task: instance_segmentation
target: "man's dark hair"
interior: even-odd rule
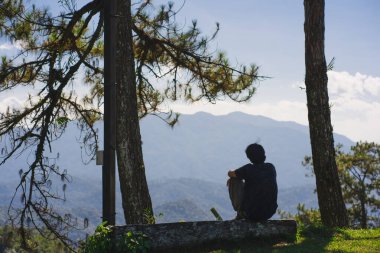
[[[265,160],[266,159],[265,152],[264,148],[260,145],[256,143],[252,144],[250,144],[246,149],[245,151],[248,158],[252,163],[263,163]]]

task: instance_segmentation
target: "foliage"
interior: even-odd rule
[[[153,211],[150,209],[145,209],[144,212],[144,217],[145,223],[143,224],[155,224],[157,219],[161,218],[163,217],[163,213],[159,213],[158,215],[154,215]]]
[[[22,243],[22,239],[19,234],[17,230],[9,226],[0,227],[0,252],[12,252],[27,253],[25,252],[34,253],[49,253],[53,252],[60,253],[69,252],[69,249],[58,240],[53,238],[46,238],[41,236],[37,231],[31,229],[25,230],[29,234],[29,238],[27,241],[29,250],[25,250],[21,247]]]
[[[69,88],[77,72],[90,61],[96,58],[96,52],[101,46],[99,42],[101,38],[103,19],[102,15],[98,15],[94,31],[89,31],[90,20],[96,16],[101,9],[100,1],[92,1],[76,12],[70,1],[62,1],[62,4],[67,4],[67,13],[63,13],[58,16],[53,16],[44,8],[24,4],[23,0],[3,0],[0,6],[0,36],[13,42],[21,45],[13,56],[4,56],[0,65],[0,92],[11,92],[16,88],[22,87],[26,92],[31,92],[24,108],[10,108],[4,113],[0,113],[0,137],[5,139],[6,146],[2,149],[0,165],[4,164],[7,160],[25,151],[30,152],[30,159],[20,171],[20,181],[16,188],[16,192],[11,203],[10,216],[16,226],[20,226],[20,232],[26,248],[26,226],[32,226],[41,232],[50,231],[53,235],[62,239],[68,239],[64,232],[73,227],[80,228],[79,224],[68,214],[63,214],[53,208],[50,202],[65,199],[52,186],[52,182],[60,179],[64,182],[61,190],[65,191],[70,178],[67,174],[67,170],[55,165],[60,155],[52,153],[51,143],[62,135],[67,125],[68,119],[77,118],[82,129],[87,130],[82,141],[91,152],[97,149],[97,134],[92,124],[101,117],[99,110],[93,107],[87,107],[79,102],[74,90]],[[21,199],[21,208],[16,208],[14,201]],[[38,229],[43,227],[49,230]],[[87,141],[94,139],[93,143]]]
[[[372,142],[358,142],[356,145],[351,147],[350,152],[344,152],[342,149],[342,145],[338,145],[336,149],[336,158],[339,176],[342,187],[342,191],[345,203],[346,203],[351,226],[356,227],[367,228],[367,226],[375,227],[379,227],[380,223],[380,145]],[[305,157],[302,165],[309,167],[313,173],[313,162],[311,157]]]
[[[298,204],[297,207],[297,214],[293,215],[290,213],[280,210],[277,211],[281,219],[292,219],[296,220],[298,227],[302,229],[308,227],[318,227],[322,226],[321,218],[319,210],[311,208],[312,209],[307,209],[304,204]]]
[[[347,153],[343,152],[341,146],[337,146],[337,160],[344,198],[348,208],[351,224],[355,227],[367,228],[368,225],[380,227],[380,145],[370,142],[358,142],[356,145],[351,147],[351,151]]]
[[[3,56],[0,63],[0,92],[11,92],[20,87],[30,94],[23,108],[10,108],[5,112],[0,114],[0,138],[5,138],[7,145],[1,150],[0,165],[24,151],[30,152],[30,161],[20,171],[20,179],[11,206],[16,207],[15,200],[21,199],[21,208],[11,208],[11,218],[20,228],[21,235],[25,238],[27,224],[37,228],[44,227],[63,240],[68,240],[63,231],[80,226],[71,217],[60,213],[49,203],[53,201],[65,198],[51,187],[53,181],[57,178],[63,181],[63,191],[70,180],[66,170],[56,166],[59,155],[52,152],[51,143],[60,138],[71,120],[77,120],[79,128],[83,131],[81,144],[89,159],[93,159],[98,146],[98,134],[93,124],[102,117],[103,93],[103,42],[102,38],[104,18],[102,0],[90,0],[79,8],[76,1],[58,1],[62,8],[56,16],[46,9],[22,0],[2,0],[0,7],[0,37],[18,45],[15,49],[14,55]],[[224,53],[210,49],[210,44],[215,38],[220,25],[216,25],[216,32],[210,36],[203,36],[195,20],[188,29],[177,23],[175,18],[177,13],[172,3],[155,8],[151,1],[136,1],[133,5],[134,20],[133,31],[139,116],[143,117],[148,114],[155,114],[160,117],[161,106],[166,101],[175,101],[179,99],[192,102],[202,99],[212,102],[224,97],[240,102],[251,98],[255,90],[253,82],[260,79],[257,66],[232,66]],[[84,72],[83,80],[90,92],[81,98],[76,92],[82,86],[75,81]],[[177,116],[170,113],[165,120],[172,125],[176,122]]]
[[[111,249],[116,252],[137,253],[143,253],[148,252],[149,246],[149,240],[147,236],[139,232],[135,233],[129,231],[119,238],[112,238],[112,229],[104,223],[101,223],[96,229],[95,233],[87,238],[86,242],[81,246],[80,252],[85,253],[99,253],[110,252]]]
[[[125,233],[121,238],[117,240],[116,246],[118,250],[116,251],[135,253],[142,253],[149,252],[149,240],[147,236],[142,233],[138,232],[137,233],[133,233],[129,231],[129,232]]]
[[[112,232],[111,227],[107,226],[105,222],[104,222],[97,227],[94,234],[88,237],[83,247],[83,253],[98,253],[107,252],[107,250],[111,248],[112,244],[112,241],[111,236]]]

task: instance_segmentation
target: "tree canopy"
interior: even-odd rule
[[[340,179],[341,179],[343,195],[345,201],[348,206],[348,212],[350,220],[352,226],[363,228],[370,226],[380,227],[380,145],[373,142],[359,142],[354,146],[352,146],[350,152],[344,152],[340,146],[337,147],[337,161]]]
[[[2,56],[0,67],[0,92],[9,92],[21,86],[30,95],[23,108],[10,108],[0,115],[0,135],[6,145],[2,148],[0,165],[4,164],[7,160],[26,150],[34,150],[31,163],[20,170],[20,180],[13,201],[20,195],[22,207],[12,209],[12,217],[21,227],[21,234],[26,232],[22,229],[27,225],[32,225],[38,228],[42,224],[57,236],[61,236],[57,231],[78,225],[70,215],[64,215],[56,211],[49,201],[55,199],[62,199],[61,195],[52,191],[51,185],[55,176],[65,182],[69,181],[67,170],[55,165],[60,156],[52,150],[51,143],[63,134],[69,121],[75,120],[83,131],[82,144],[92,159],[98,147],[98,136],[93,124],[102,117],[103,91],[103,27],[104,21],[103,0],[92,0],[79,7],[75,1],[65,0],[58,1],[60,6],[60,13],[51,13],[47,7],[40,7],[21,0],[0,0],[0,37],[19,45],[17,52],[10,56]],[[210,36],[203,36],[195,20],[189,26],[176,23],[175,17],[177,12],[172,3],[156,7],[149,0],[132,2],[133,26],[133,38],[139,118],[153,113],[161,117],[162,105],[164,101],[175,101],[179,99],[192,102],[204,99],[212,103],[221,98],[226,97],[239,102],[250,99],[256,88],[251,84],[260,79],[257,66],[232,66],[224,53],[214,50],[210,45],[219,30],[219,24],[216,25],[215,33]],[[79,96],[77,91],[83,82],[90,91],[83,97]],[[177,118],[170,110],[166,119],[169,124],[174,124]],[[67,189],[64,183],[63,190]]]
[[[360,141],[353,146],[351,146],[349,151],[345,151],[341,144],[337,145],[336,150],[336,160],[338,168],[338,173],[342,189],[343,198],[347,208],[350,226],[358,228],[379,227],[380,223],[380,145],[373,142]],[[315,175],[312,157],[306,156],[303,162],[303,165],[309,167],[313,171],[311,175]]]

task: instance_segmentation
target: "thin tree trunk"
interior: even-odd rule
[[[329,101],[327,85],[328,81],[326,63],[324,49],[324,12],[325,4],[324,0],[304,0],[305,16],[305,22],[304,26],[305,36],[305,53],[306,75],[305,79],[307,98],[308,114],[313,163],[316,179],[319,206],[323,224],[333,227],[334,226],[342,227],[348,225],[348,221],[346,209],[342,195],[341,187],[336,165],[333,135],[333,131],[331,123]]]
[[[362,229],[366,229],[367,227],[367,214],[365,205],[366,203],[366,195],[364,186],[362,184],[362,192],[360,193],[360,197],[361,219],[360,224],[361,222],[361,227]]]
[[[151,200],[147,184],[143,159],[137,104],[135,71],[133,50],[132,35],[131,1],[117,0],[117,17],[118,21],[117,32],[116,80],[117,84],[117,131],[117,157],[120,185],[122,197],[122,204],[124,211],[125,220],[127,224],[142,224],[147,222],[144,216],[147,212],[153,213]]]

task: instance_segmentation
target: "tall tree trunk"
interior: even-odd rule
[[[124,211],[125,220],[127,224],[142,224],[147,222],[144,216],[147,211],[153,213],[151,200],[148,189],[146,178],[142,152],[137,103],[135,71],[134,62],[132,34],[131,0],[117,0],[117,36],[116,57],[117,107],[117,118],[116,131],[117,137],[116,141],[117,147],[117,157],[120,185],[122,197],[122,204]]]
[[[313,165],[316,178],[316,184],[320,211],[323,224],[331,227],[335,226],[342,227],[348,225],[347,211],[343,200],[340,182],[338,175],[334,147],[333,131],[331,123],[329,101],[327,85],[328,81],[326,63],[324,49],[324,34],[325,30],[324,21],[324,14],[325,4],[324,0],[304,0],[305,20],[304,28],[305,34],[305,53],[306,75],[305,79],[307,98],[308,115],[313,162]]]

